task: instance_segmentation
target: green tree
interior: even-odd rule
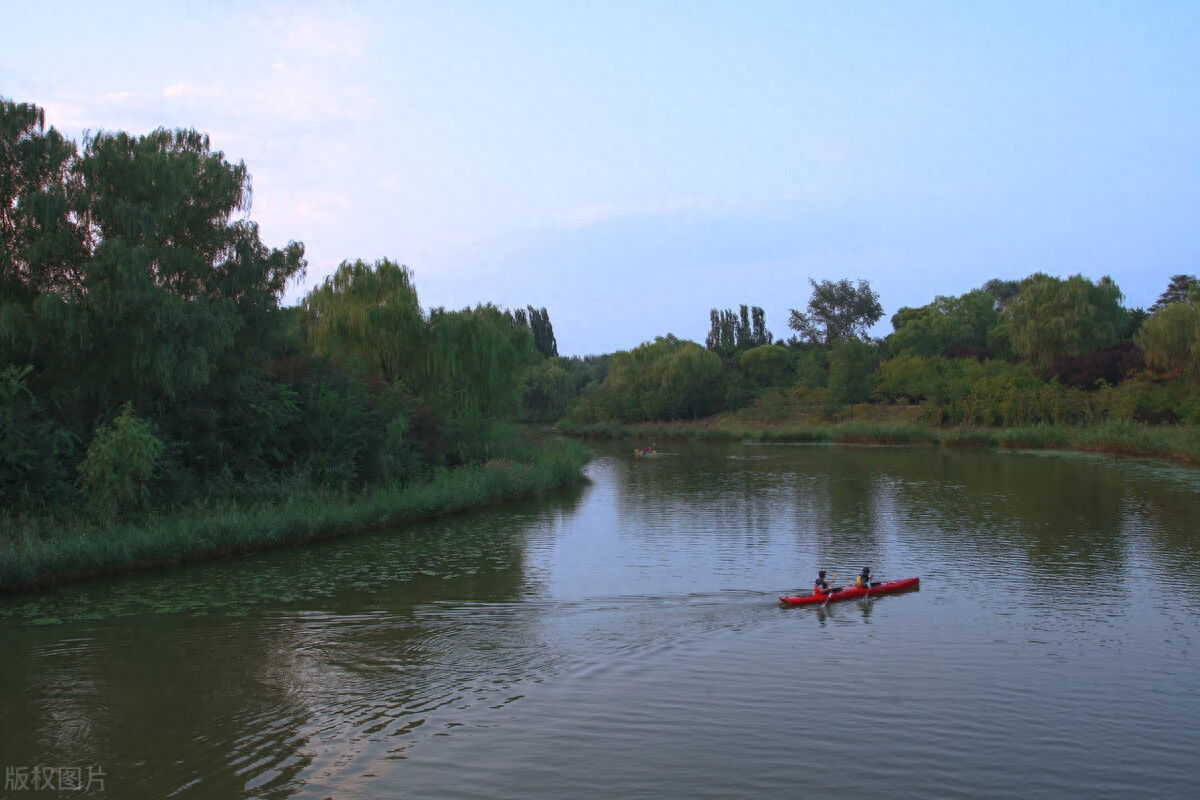
[[[385,258],[371,264],[345,261],[327,278],[304,297],[301,303],[305,338],[316,351],[361,367],[369,376],[386,384],[401,382],[419,393],[428,387],[434,368],[427,356],[430,335],[428,323],[421,309],[411,270]]]
[[[1185,274],[1179,274],[1171,277],[1167,288],[1149,309],[1150,313],[1156,313],[1170,305],[1177,303],[1200,301],[1200,280],[1196,276]]]
[[[832,347],[837,340],[867,338],[867,332],[884,314],[877,295],[867,281],[861,280],[855,286],[847,278],[836,282],[809,279],[813,292],[805,313],[792,309],[788,327],[800,333],[800,340]]]
[[[431,310],[429,318],[430,338],[425,358],[429,369],[429,381],[417,393],[437,406],[452,413],[502,414],[513,410],[519,401],[523,375],[528,353],[533,349],[533,335],[529,328],[512,324],[511,317],[494,305],[486,304],[451,312],[440,308]]]
[[[1176,302],[1164,306],[1146,320],[1133,340],[1143,352],[1147,365],[1164,373],[1178,372],[1192,381],[1200,381],[1200,303]]]
[[[727,356],[772,342],[772,335],[765,325],[765,312],[761,307],[742,304],[737,314],[730,309],[720,310],[713,308],[710,312],[710,331],[706,339],[706,348],[723,356]]]
[[[791,362],[791,355],[786,348],[771,344],[762,344],[743,353],[738,360],[739,367],[752,379],[765,386],[779,385],[784,382],[788,374]]]
[[[75,146],[52,127],[46,132],[43,110],[31,104],[17,104],[0,96],[0,362],[24,362],[37,354],[39,339],[32,320],[34,302],[45,293],[54,292],[66,297],[78,298],[82,290],[82,263],[84,256],[84,234],[72,215],[72,169],[77,153]]]
[[[719,356],[695,343],[667,335],[628,351],[619,351],[613,354],[611,365],[604,382],[589,400],[588,407],[603,409],[612,418],[629,421],[677,419],[684,416],[695,417],[714,412],[719,407],[721,380],[724,371]]]
[[[0,370],[0,501],[5,509],[12,511],[45,508],[52,504],[69,500],[70,490],[65,467],[75,440],[53,423],[24,381],[32,368],[9,366]]]
[[[871,345],[856,338],[843,338],[836,342],[830,354],[828,388],[830,399],[843,404],[864,402],[871,397],[871,374],[876,362],[876,350]]]
[[[1094,283],[1081,275],[1072,276],[1064,280],[1040,272],[1022,281],[1021,291],[1005,306],[1004,315],[1014,351],[1040,369],[1048,369],[1056,358],[1065,355],[1075,356],[1114,344],[1126,336],[1130,327],[1130,313],[1120,305],[1122,294],[1116,284],[1107,276]]]
[[[53,170],[43,170],[43,236],[9,236],[15,247],[3,260],[17,265],[0,298],[0,339],[9,350],[7,359],[35,364],[34,380],[86,417],[131,399],[142,408],[209,380],[215,371],[264,360],[283,329],[277,303],[288,281],[304,268],[302,245],[293,243],[283,250],[269,250],[259,241],[257,227],[242,215],[250,205],[249,177],[243,164],[230,164],[196,131],[158,131],[143,137],[103,132],[85,140],[83,155],[77,156],[47,133],[44,148],[16,148],[17,154],[51,149],[70,163],[54,161]],[[61,218],[63,196],[71,209],[65,223]],[[36,131],[27,126],[26,145],[34,141]],[[84,233],[77,248],[73,229]]]
[[[957,297],[938,296],[931,304],[918,309],[902,308],[892,318],[894,332],[887,340],[888,352],[895,354],[938,356],[946,354],[948,349],[955,345],[968,350],[984,351],[987,347],[989,334],[999,321],[1000,316],[993,296],[985,290],[976,290]]]
[[[558,350],[553,328],[546,308],[536,309],[532,306],[528,306],[529,319],[529,325],[533,338],[534,348],[545,358],[558,357]]]
[[[523,406],[537,419],[556,419],[562,415],[571,396],[573,387],[570,373],[560,365],[561,358],[549,358],[529,369],[524,378],[523,393]]]

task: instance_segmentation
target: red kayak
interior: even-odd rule
[[[900,592],[919,589],[919,577],[913,577],[908,579],[886,582],[867,588],[851,586],[840,588],[826,595],[813,594],[779,597],[782,602],[791,605],[802,605],[823,604],[827,601],[833,602]]]

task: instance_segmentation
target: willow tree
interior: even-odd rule
[[[428,323],[421,309],[411,270],[384,258],[372,264],[345,261],[301,302],[306,340],[316,350],[340,360],[357,363],[372,377],[389,385],[400,382],[419,394],[429,382],[431,374],[426,352],[429,342]]]
[[[520,397],[520,392],[529,353],[534,348],[534,336],[528,325],[514,325],[512,316],[490,303],[456,311],[433,309],[429,316],[430,338],[425,360],[431,381],[427,389],[427,396],[452,413],[498,414],[511,410]]]
[[[720,382],[724,371],[719,356],[695,343],[667,335],[628,351],[619,351],[615,353],[607,376],[601,388],[605,403],[619,418],[627,420],[662,419],[700,416],[717,410]]]
[[[1191,383],[1200,383],[1200,303],[1184,302],[1175,302],[1161,308],[1148,318],[1133,340],[1143,352],[1146,363],[1153,369],[1169,374],[1173,373],[1185,376]]]
[[[303,247],[295,242],[280,250],[265,247],[248,215],[251,185],[244,163],[232,164],[210,146],[208,137],[193,131],[157,131],[145,136],[102,132],[85,139],[82,153],[42,130],[41,112],[4,103],[5,140],[3,173],[25,175],[6,216],[4,295],[0,300],[0,333],[12,361],[22,360],[35,366],[30,384],[46,388],[86,417],[129,401],[141,405],[176,396],[180,391],[206,383],[219,368],[233,369],[266,355],[263,346],[282,330],[277,305],[287,282],[304,268]]]
[[[984,289],[978,289],[959,296],[938,296],[928,305],[915,309],[902,307],[892,318],[894,332],[887,340],[888,351],[895,355],[903,354],[925,356],[943,356],[953,344],[979,351],[987,349],[989,332],[1001,321],[995,297]]]
[[[522,377],[535,343],[528,322],[520,324],[519,316],[488,304],[452,312],[439,307],[423,313],[410,269],[385,258],[372,264],[347,261],[302,300],[303,322],[306,340],[317,351],[343,362],[360,365],[370,377],[390,385],[402,384],[406,389],[447,413],[496,413],[518,400]]]
[[[1060,356],[1076,356],[1112,345],[1127,336],[1130,323],[1130,313],[1120,305],[1123,295],[1112,279],[1106,276],[1095,283],[1081,275],[1074,275],[1064,280],[1038,272],[1022,281],[1020,292],[1005,305],[1004,314],[1008,334],[1015,352],[1040,368],[1046,369]]]

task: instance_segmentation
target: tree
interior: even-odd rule
[[[429,313],[429,342],[425,357],[428,372],[427,381],[419,387],[418,394],[449,414],[495,414],[508,410],[518,402],[527,355],[534,346],[530,328],[512,325],[507,314],[491,303],[456,311],[434,308]]]
[[[1195,275],[1179,274],[1171,277],[1167,288],[1149,309],[1150,313],[1155,313],[1172,304],[1200,300],[1200,280]]]
[[[779,384],[789,370],[791,359],[790,353],[786,348],[771,344],[764,344],[744,352],[739,359],[738,364],[745,373],[753,380],[765,386]]]
[[[1135,343],[1143,351],[1146,363],[1151,367],[1165,373],[1177,372],[1186,376],[1193,381],[1200,380],[1200,303],[1180,302],[1167,305],[1148,318],[1134,338]]]
[[[45,292],[56,292],[65,297],[78,298],[82,287],[81,265],[85,254],[83,233],[71,216],[72,169],[77,153],[75,146],[52,127],[46,132],[43,110],[31,104],[18,104],[0,97],[0,363],[29,359],[38,348],[39,341],[32,319],[34,301]]]
[[[558,351],[553,328],[546,308],[537,309],[528,305],[528,314],[529,326],[533,336],[534,348],[545,358],[558,357]]]
[[[845,404],[863,402],[869,399],[871,394],[870,375],[876,360],[875,348],[859,339],[852,337],[837,340],[830,354],[828,388],[830,399]]]
[[[737,352],[772,343],[772,334],[765,326],[765,312],[761,307],[742,304],[738,314],[729,309],[723,311],[713,308],[710,312],[711,329],[706,339],[706,348],[724,356],[730,356]]]
[[[264,359],[283,328],[277,302],[289,280],[304,269],[302,244],[272,251],[261,244],[255,224],[241,215],[250,205],[249,177],[243,164],[229,164],[220,152],[211,152],[208,138],[193,131],[158,131],[142,137],[101,132],[86,140],[82,156],[53,132],[42,134],[40,109],[4,103],[4,174],[25,176],[15,181],[5,179],[9,203],[5,219],[3,295],[0,299],[0,357],[34,365],[31,384],[50,391],[85,418],[130,400],[141,407],[174,397],[184,389],[206,383],[216,371]]]
[[[982,289],[993,297],[997,306],[1003,307],[1019,293],[1021,286],[1021,282],[1017,281],[997,279],[992,279],[984,283]]]
[[[425,357],[429,327],[420,306],[410,269],[384,258],[372,264],[345,261],[319,286],[310,291],[301,302],[306,339],[314,349],[345,361],[357,362],[370,376],[389,385],[400,380],[416,392],[427,384],[430,366]]]
[[[610,417],[627,421],[676,419],[685,416],[697,417],[718,410],[720,382],[723,372],[721,360],[716,354],[694,343],[668,335],[643,344],[630,351],[619,351],[613,354],[610,370],[599,390],[589,402],[606,410]]]
[[[839,340],[856,338],[866,340],[868,329],[880,319],[883,313],[877,293],[871,290],[868,281],[860,280],[856,287],[847,278],[836,282],[808,279],[814,291],[804,314],[792,308],[789,327],[799,333],[802,340],[829,347]]]
[[[886,340],[890,353],[929,356],[946,355],[949,348],[956,345],[974,351],[984,351],[987,347],[989,334],[999,321],[999,315],[993,295],[984,290],[975,290],[958,297],[937,296],[932,303],[919,309],[903,308],[893,316],[894,333]]]
[[[1038,272],[1022,281],[1021,290],[1004,309],[1007,331],[1015,352],[1042,370],[1047,370],[1059,356],[1076,356],[1112,345],[1126,337],[1130,326],[1130,313],[1120,305],[1122,294],[1116,284],[1107,275],[1095,283],[1079,274],[1064,280]]]

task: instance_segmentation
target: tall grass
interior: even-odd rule
[[[625,424],[609,422],[581,425],[559,422],[559,430],[573,436],[604,438],[625,438],[643,441],[682,439],[781,442],[816,442],[930,445],[953,447],[998,447],[1018,449],[1062,449],[1165,458],[1200,464],[1200,425],[1153,425],[1131,422],[1105,421],[1089,426],[1046,424],[1008,428],[970,427],[947,429],[917,424],[870,421],[836,422],[824,425],[786,423],[749,425],[735,420],[724,419],[707,427],[705,421],[686,422]]]
[[[40,528],[27,524],[0,528],[0,590],[35,588],[63,581],[133,569],[252,551],[379,528],[483,506],[581,483],[581,469],[591,455],[580,443],[554,439],[543,446],[530,461],[495,460],[479,467],[437,472],[426,482],[406,487],[374,487],[355,494],[315,489],[297,493],[278,503],[186,509],[168,514],[150,514],[107,527],[80,522],[55,524]]]

